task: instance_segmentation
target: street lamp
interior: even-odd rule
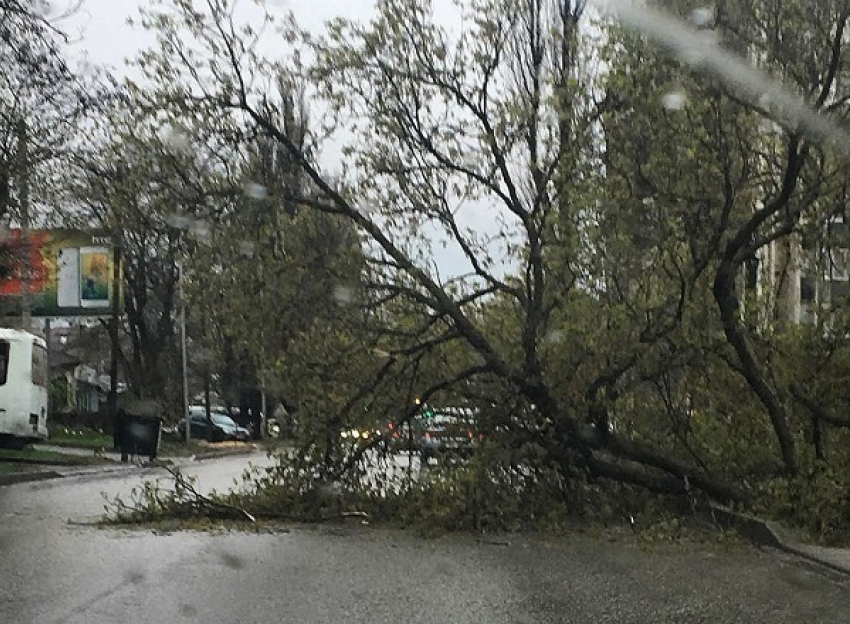
[[[178,277],[178,296],[180,303],[180,314],[179,318],[180,330],[183,397],[183,417],[185,421],[185,440],[188,446],[191,440],[191,421],[189,411],[190,402],[189,397],[189,382],[188,367],[186,317],[186,301],[184,285],[184,260],[181,255],[177,261]],[[191,228],[191,220],[181,215],[174,215],[167,220],[170,226],[179,232],[178,241],[178,248],[182,246],[184,232]]]

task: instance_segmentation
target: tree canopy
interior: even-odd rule
[[[850,457],[838,448],[850,424],[845,415],[846,303],[835,275],[846,217],[847,20],[846,2],[718,2],[712,11],[674,0],[637,8],[614,2],[612,16],[590,9],[583,0],[465,0],[455,3],[456,19],[449,26],[429,0],[380,0],[370,21],[332,20],[320,34],[302,31],[291,16],[242,25],[234,0],[154,0],[139,19],[159,40],[138,62],[147,83],[120,89],[121,111],[106,118],[107,141],[94,144],[87,182],[77,197],[93,217],[122,232],[128,248],[128,333],[157,387],[159,339],[173,345],[175,265],[185,260],[194,336],[220,385],[258,384],[298,413],[306,442],[321,461],[351,467],[366,456],[339,448],[337,432],[352,421],[409,421],[422,400],[478,406],[504,448],[534,448],[539,462],[563,481],[612,480],[660,492],[749,501],[790,491],[827,465],[844,466]],[[438,260],[449,247],[462,257],[464,268],[448,275]],[[260,54],[270,36],[276,44],[274,58]]]

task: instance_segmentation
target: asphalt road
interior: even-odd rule
[[[254,534],[236,532],[155,534],[151,531],[98,529],[76,523],[97,518],[102,510],[100,492],[123,493],[141,480],[137,473],[79,477],[0,488],[0,622],[12,624],[69,623],[90,624],[188,622],[216,623],[345,622],[381,623],[680,622],[844,623],[850,620],[850,587],[842,580],[773,553],[742,546],[655,545],[645,550],[631,537],[573,536],[553,543],[538,538],[480,541],[466,535],[426,541],[403,534],[358,526],[292,527],[282,532]],[[232,457],[191,465],[203,489],[228,487],[247,459]]]

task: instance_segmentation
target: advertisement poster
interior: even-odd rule
[[[30,230],[30,244],[29,291],[33,317],[92,316],[109,316],[112,301],[114,256],[110,238],[103,233],[68,230]],[[7,277],[0,282],[0,296],[4,313],[8,315],[20,314],[20,306],[25,288],[26,257],[20,229],[8,230],[0,244],[6,251],[1,261],[10,268]]]

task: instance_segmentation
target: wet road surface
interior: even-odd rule
[[[126,493],[141,477],[127,472],[69,478],[0,488],[0,622],[90,624],[188,622],[256,623],[305,622],[422,623],[583,622],[748,622],[785,623],[850,621],[850,588],[843,581],[780,556],[743,546],[655,545],[643,549],[632,537],[575,536],[556,542],[520,537],[489,541],[463,535],[427,541],[391,531],[356,526],[290,527],[277,533],[191,532],[156,535],[150,530],[99,529],[66,522],[93,520],[102,512],[101,492]],[[246,457],[230,457],[190,465],[204,489],[228,487],[246,464]],[[147,477],[163,473],[147,470]]]

